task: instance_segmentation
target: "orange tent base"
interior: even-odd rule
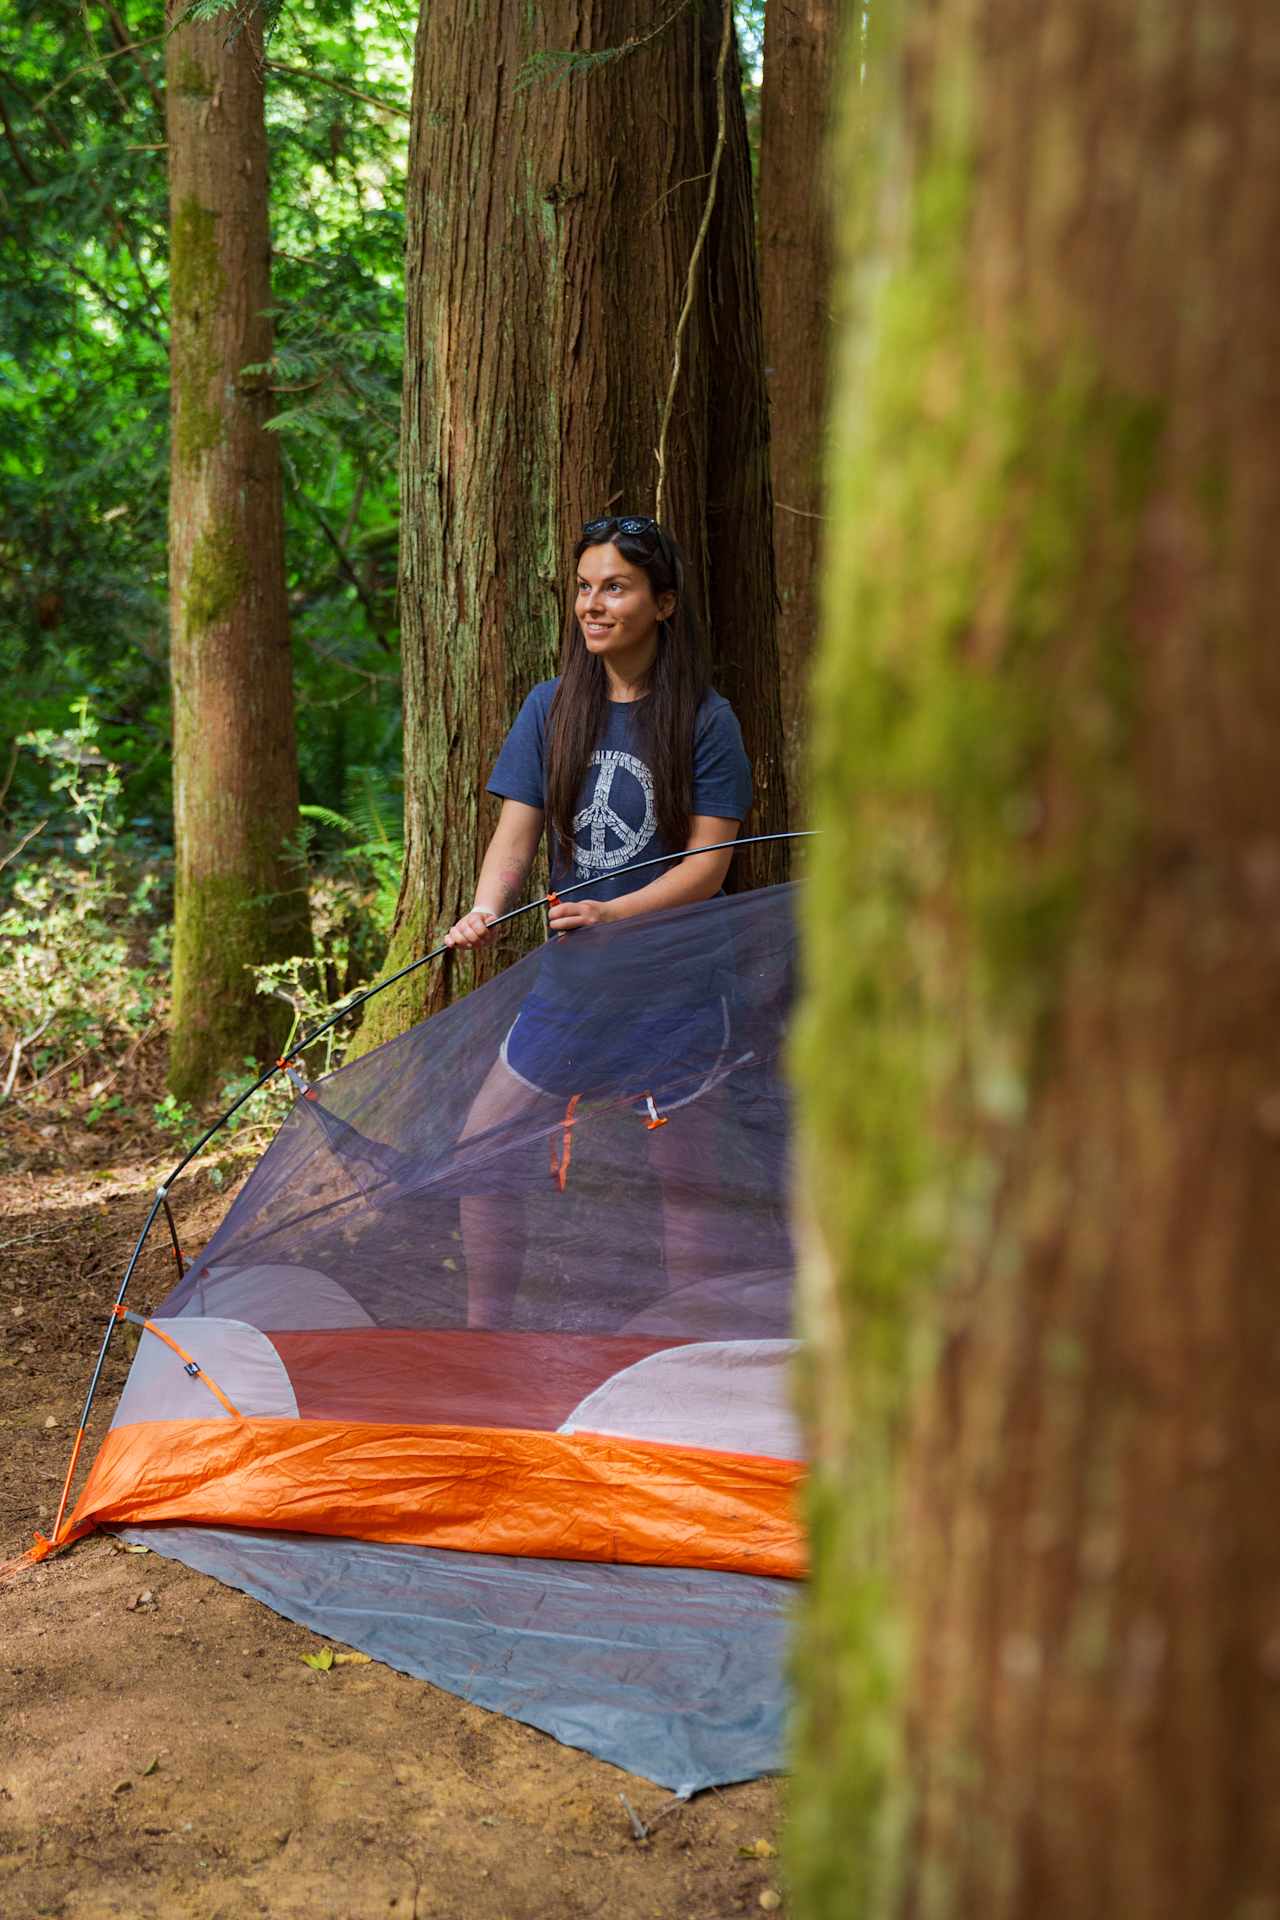
[[[798,1463],[616,1439],[500,1428],[374,1424],[271,1418],[132,1423],[109,1431],[72,1516],[68,1536],[101,1524],[174,1522],[251,1527],[547,1558],[700,1567],[797,1579],[807,1571],[795,1496],[804,1470]]]

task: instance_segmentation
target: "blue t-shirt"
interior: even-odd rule
[[[609,702],[606,723],[579,794],[574,823],[575,853],[571,872],[553,839],[550,850],[552,888],[592,880],[576,897],[611,899],[651,883],[657,869],[621,874],[617,869],[683,849],[663,839],[658,832],[653,775],[642,755],[634,702]],[[751,808],[752,776],[735,714],[723,696],[709,690],[695,719],[692,814],[742,821]],[[545,751],[550,710],[559,681],[553,679],[536,685],[523,703],[488,781],[488,792],[545,810],[546,806]]]

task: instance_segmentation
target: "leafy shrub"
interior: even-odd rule
[[[73,704],[71,729],[61,734],[42,728],[21,741],[45,764],[50,794],[62,803],[61,815],[18,824],[10,850],[0,860],[0,1095],[47,1086],[62,1075],[64,1088],[81,1086],[104,1068],[114,1069],[163,1015],[167,929],[161,916],[165,889],[154,853],[121,835],[119,770],[99,748],[99,723],[86,699]],[[110,1110],[102,1084],[91,1087],[93,1119]]]
[[[74,702],[67,730],[39,729],[21,742],[42,764],[42,783],[57,809],[17,824],[0,859],[0,1098],[74,1099],[82,1124],[91,1127],[122,1108],[127,1094],[114,1084],[142,1040],[163,1025],[168,1009],[170,855],[131,836],[123,824],[121,772],[102,749],[100,723],[87,699]],[[293,1012],[288,1048],[361,990],[381,963],[397,897],[403,853],[399,796],[390,782],[373,768],[354,768],[343,796],[344,810],[304,807],[303,848],[310,864],[314,953],[254,968],[256,991],[286,1000]],[[297,1097],[290,1078],[279,1074],[233,1116],[226,1132],[275,1126]],[[208,1118],[167,1092],[151,1105],[151,1119],[177,1143],[190,1138]],[[350,1029],[341,1024],[324,1037],[300,1068],[309,1079],[334,1069]],[[260,1068],[251,1058],[220,1089],[214,1111],[228,1107],[257,1080]]]

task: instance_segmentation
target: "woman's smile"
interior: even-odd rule
[[[584,549],[579,561],[576,588],[575,613],[586,649],[603,660],[609,677],[611,697],[636,697],[632,690],[649,670],[656,652],[659,622],[672,610],[666,595],[660,605],[644,570],[626,558],[613,543],[604,543]]]

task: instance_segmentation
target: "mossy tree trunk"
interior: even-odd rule
[[[815,1558],[790,1855],[806,1920],[1237,1920],[1274,1911],[1280,1882],[1280,1537],[1274,1516],[1280,1400],[1274,1270],[1280,1235],[1280,779],[1280,662],[1274,624],[1280,585],[1280,11],[1245,0],[1169,0],[1155,13],[1119,0],[943,0],[916,15],[893,65],[851,49],[841,174],[849,225],[824,639],[815,693],[818,842],[806,1002],[797,1043],[810,1401],[816,1445]],[[881,163],[858,134],[888,97]]]
[[[407,344],[403,425],[401,594],[405,693],[406,864],[387,970],[420,955],[468,905],[497,807],[483,792],[499,746],[528,687],[557,671],[572,545],[582,521],[608,509],[653,512],[660,418],[716,129],[717,7],[673,12],[655,0],[558,0],[537,9],[499,0],[479,34],[463,0],[431,0],[419,20],[408,192]],[[725,77],[727,145],[670,436],[664,516],[688,548],[712,635],[716,682],[739,707],[760,787],[756,830],[785,826],[770,541],[766,414],[750,213],[748,150],[734,55]],[[358,1043],[366,1048],[499,968],[545,932],[528,920],[491,952],[425,971],[372,1004]],[[528,66],[537,54],[614,47],[634,37],[645,45],[558,82]],[[735,472],[724,472],[717,438],[728,393],[736,395]]]
[[[305,950],[309,938],[305,873],[289,844],[298,830],[298,785],[278,446],[265,427],[270,401],[264,380],[240,372],[271,354],[270,273],[260,17],[177,25],[186,7],[170,7],[166,86],[171,226],[171,405],[170,584],[176,874],[170,1086],[180,1097],[202,1097],[247,1055],[261,1056],[279,1041],[279,1013],[255,991],[249,966]]]
[[[770,408],[780,679],[788,790],[796,826],[808,824],[801,816],[805,725],[805,690],[817,633],[823,502],[823,473],[831,318],[831,217],[825,185],[827,132],[836,41],[836,0],[766,0],[761,113],[759,219],[763,324]]]

